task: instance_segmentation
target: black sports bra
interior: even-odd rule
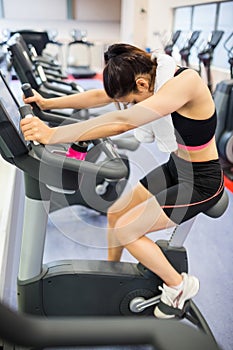
[[[213,137],[216,129],[217,119],[216,110],[210,118],[203,120],[196,120],[188,118],[182,115],[175,111],[175,112],[171,113],[172,118],[176,137],[179,148],[184,148],[189,150],[193,150],[200,149],[206,147]],[[181,73],[188,68],[182,67],[176,71],[175,76]]]

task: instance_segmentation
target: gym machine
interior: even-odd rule
[[[43,67],[37,64],[36,67],[34,67],[29,55],[26,45],[23,40],[24,40],[20,33],[15,33],[7,42],[8,49],[10,56],[11,62],[21,83],[30,83],[31,86],[45,97],[57,97],[65,94],[67,95],[72,94],[83,91],[83,88],[74,82],[67,82],[60,79],[50,78],[48,79],[44,71]]]
[[[18,127],[19,120],[12,121],[12,117],[17,118],[17,114],[9,112],[9,105],[4,104],[4,100],[0,100],[0,151],[3,158],[23,171],[25,179],[25,200],[24,223],[18,279],[18,306],[20,311],[31,314],[49,316],[133,316],[152,315],[155,306],[161,298],[157,287],[163,283],[159,277],[139,263],[98,261],[94,260],[62,260],[43,264],[43,254],[50,202],[51,192],[55,189],[66,191],[82,190],[83,182],[87,177],[91,183],[99,176],[115,181],[123,179],[127,174],[128,170],[109,139],[102,139],[94,140],[92,149],[99,148],[108,157],[103,163],[97,164],[88,160],[82,161],[66,158],[55,145],[47,146],[25,142]],[[178,272],[188,272],[188,263],[187,254],[183,244],[195,220],[194,218],[175,228],[170,241],[162,240],[156,242]],[[180,319],[186,319],[213,338],[212,333],[207,323],[193,301],[188,301],[182,309],[175,316]],[[203,214],[216,218],[222,215],[228,206],[228,197],[225,191],[218,203]],[[28,105],[19,108],[22,116],[28,113]]]
[[[91,49],[94,45],[95,44],[87,40],[87,38],[86,31],[79,30],[77,29],[73,29],[71,33],[73,40],[67,44],[67,73],[72,75],[75,79],[84,78],[93,78],[96,74],[96,73],[91,67]],[[75,53],[78,51],[78,47],[81,48],[81,47],[86,49],[86,56],[87,64],[77,65],[70,63],[71,59],[71,53],[72,49]],[[76,51],[74,51],[74,48],[76,48]]]
[[[58,97],[66,95],[75,94],[79,92],[83,92],[84,90],[80,85],[73,82],[69,82],[59,79],[54,79],[56,78],[49,79],[46,75],[42,66],[38,65],[35,68],[26,50],[25,49],[25,45],[22,44],[23,40],[22,36],[17,33],[8,40],[7,45],[10,56],[10,61],[13,66],[17,76],[19,80],[22,84],[26,83],[30,84],[32,88],[39,92],[43,97],[48,98]],[[62,115],[67,118],[70,116],[79,120],[84,120],[89,118],[89,112],[86,108],[81,110],[72,110],[67,113],[67,110],[51,111],[51,113]]]
[[[198,53],[199,65],[199,74],[201,75],[202,70],[201,67],[203,63],[205,69],[207,80],[207,84],[211,92],[212,92],[212,81],[211,70],[211,66],[213,59],[214,51],[222,38],[224,31],[218,30],[214,30],[213,32],[212,30],[210,37],[207,42],[203,50],[202,50]]]
[[[205,350],[209,349],[214,350],[221,350],[212,338],[212,337],[185,324],[168,320],[164,321],[147,318],[104,318],[83,318],[75,317],[50,319],[20,314],[13,311],[0,302],[0,337],[3,341],[3,349],[15,349],[23,347],[29,349],[58,348],[63,348],[74,347],[79,349],[81,346],[88,350],[90,346],[100,350],[99,346],[110,346],[119,349],[129,346],[135,350],[139,349],[150,350]]]
[[[179,38],[181,34],[181,30],[178,30],[174,32],[170,41],[165,45],[164,49],[165,53],[171,56],[172,56],[173,50],[173,49]]]
[[[78,188],[78,189],[71,191],[52,191],[50,201],[50,212],[72,205],[80,205],[95,210],[100,213],[105,215],[109,206],[121,195],[126,185],[130,171],[128,158],[125,154],[121,154],[122,160],[127,168],[127,173],[125,178],[113,180],[100,176],[94,178],[91,182],[84,178],[82,182],[82,190]],[[14,114],[15,122],[18,127],[20,118],[18,110],[20,106],[18,101],[12,92],[2,73],[0,71],[0,77],[1,99],[6,105],[11,106],[11,114]],[[29,109],[29,114],[35,113],[39,118],[51,126],[55,126],[68,124],[77,123],[77,120],[72,118],[65,118],[61,116],[48,113],[40,110],[40,108],[35,104],[32,105],[33,109]],[[135,150],[138,146],[138,142],[129,138],[123,138],[114,141],[114,147],[122,148],[131,150]],[[87,155],[87,159],[95,163],[103,163],[105,160],[99,147],[94,147]],[[69,144],[61,144],[58,151],[65,155],[69,147]],[[32,93],[29,83],[22,86],[25,95]]]
[[[181,57],[181,64],[187,66],[185,67],[189,67],[189,58],[191,51],[191,50],[197,41],[200,35],[201,31],[193,31],[191,34],[190,38],[187,41],[183,47],[183,48],[180,49],[179,53]]]
[[[230,65],[230,78],[233,79],[233,42],[232,44],[233,36],[233,31],[227,38],[224,43],[224,47],[227,52],[228,58],[228,62]],[[230,44],[231,42],[231,46]]]
[[[49,67],[53,67],[53,69],[61,69],[61,66],[56,57],[53,56],[48,54],[45,55],[45,50],[48,45],[52,45],[57,47],[58,48],[58,52],[61,51],[63,44],[55,39],[55,35],[54,32],[44,31],[25,29],[15,31],[11,31],[9,34],[10,37],[15,35],[17,33],[21,35],[24,41],[28,48],[34,47],[33,48],[35,49],[37,57],[33,58],[42,65],[44,65],[44,68]]]
[[[113,140],[114,147],[121,152],[125,153],[120,153],[121,158],[123,159],[128,169],[127,177],[119,182],[109,181],[105,179],[101,178],[95,183],[89,184],[91,183],[86,182],[86,189],[88,193],[92,190],[91,197],[92,195],[92,203],[94,198],[96,203],[95,209],[105,215],[109,206],[120,196],[124,189],[130,173],[130,167],[129,160],[125,152],[126,151],[136,151],[139,146],[139,141],[132,135],[128,135],[126,136],[122,136]],[[53,191],[51,195],[51,199],[50,212],[59,209],[72,205],[83,205],[88,207],[87,203],[84,199],[81,192],[76,190],[73,194],[69,193],[67,194]],[[36,103],[32,103],[31,106],[34,114],[51,126],[57,126],[61,124],[65,125],[66,124],[76,123],[78,120],[71,118],[65,118],[61,116],[42,111]],[[33,94],[30,84],[26,83],[22,85],[22,90],[25,96],[28,97],[32,96]],[[107,205],[106,205],[100,210],[98,203],[100,198],[104,199]],[[92,154],[92,161],[97,160],[100,153],[96,150],[94,158]],[[63,152],[67,152],[67,145],[63,148]],[[84,182],[82,186],[84,187]]]
[[[217,84],[213,95],[215,102],[216,108],[218,115],[218,122],[216,132],[216,139],[222,167],[227,178],[233,181],[233,117],[233,79],[232,75],[233,69],[233,46],[229,47],[228,45],[233,35],[233,31],[227,38],[224,43],[224,47],[228,54],[228,61],[230,65],[230,79],[221,81]]]

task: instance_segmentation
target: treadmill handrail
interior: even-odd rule
[[[71,46],[75,44],[80,44],[88,46],[88,47],[93,46],[94,46],[94,43],[87,41],[79,40],[75,40],[73,41],[68,43],[68,46]]]

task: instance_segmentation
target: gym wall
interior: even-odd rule
[[[94,41],[96,45],[93,49],[93,65],[102,68],[103,60],[103,52],[104,46],[120,40],[120,0],[78,0],[75,8],[74,19],[67,19],[67,0],[43,0],[31,2],[30,0],[21,0],[16,2],[15,0],[3,0],[4,10],[4,18],[0,19],[0,29],[10,28],[12,30],[22,29],[57,30],[58,34],[57,39],[61,42],[65,44],[72,40],[70,32],[74,29],[79,29],[86,30],[88,35],[88,40]],[[65,64],[66,56],[66,45],[63,46],[62,53],[63,64]]]

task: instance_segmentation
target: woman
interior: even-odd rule
[[[116,135],[155,121],[171,114],[178,146],[177,150],[171,153],[168,162],[154,169],[141,180],[132,191],[120,197],[108,211],[108,225],[109,261],[120,261],[123,248],[127,249],[134,257],[163,280],[161,300],[154,312],[155,316],[161,318],[170,318],[175,316],[176,309],[182,309],[186,301],[195,296],[200,288],[198,279],[185,273],[179,274],[169,263],[157,245],[145,235],[148,233],[175,226],[206,210],[216,203],[222,195],[223,187],[222,175],[219,163],[214,134],[216,126],[216,117],[215,106],[209,90],[204,82],[194,70],[176,67],[176,71],[173,78],[169,80],[154,94],[154,86],[156,82],[157,60],[151,59],[151,55],[133,46],[125,44],[116,44],[109,47],[105,54],[106,64],[103,74],[105,91],[99,90],[88,91],[77,95],[46,100],[38,94],[31,98],[25,99],[25,103],[36,102],[42,109],[65,108],[87,108],[116,101],[131,104],[130,108],[119,111],[110,112],[96,118],[73,125],[50,128],[37,118],[27,119],[22,120],[21,127],[26,140],[34,140],[46,144],[81,141]]]

